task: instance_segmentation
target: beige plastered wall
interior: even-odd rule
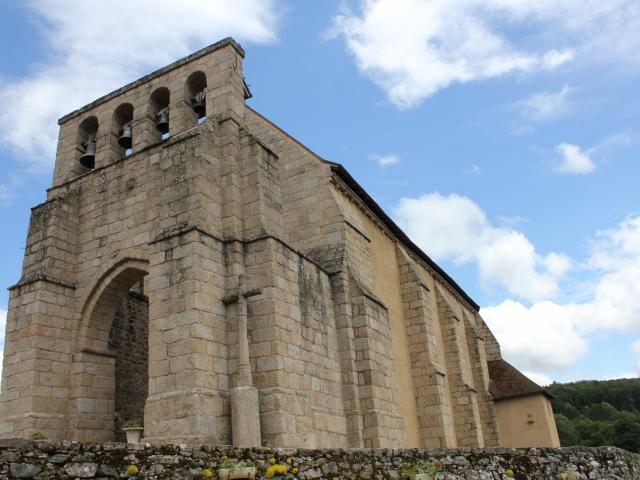
[[[406,436],[406,448],[419,448],[420,444],[417,409],[415,400],[408,345],[405,330],[402,297],[400,282],[400,274],[396,257],[394,241],[358,209],[359,221],[371,242],[373,270],[373,291],[383,302],[387,306],[389,319],[396,377],[397,396],[400,414],[405,420]]]
[[[544,394],[535,394],[522,396],[499,400],[495,402],[500,440],[503,447],[516,448],[539,447],[560,447],[560,444],[550,400]]]

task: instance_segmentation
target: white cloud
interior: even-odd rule
[[[536,252],[531,242],[520,232],[508,227],[497,227],[491,224],[480,207],[468,198],[454,194],[447,196],[434,193],[416,198],[403,198],[393,209],[393,213],[399,224],[414,241],[436,260],[450,259],[459,264],[473,262],[477,265],[482,283],[486,287],[497,285],[522,298],[535,301],[554,297],[558,292],[558,281],[570,268],[570,260],[565,255],[554,253],[544,256]]]
[[[640,46],[640,4],[634,0],[587,0],[579,3],[574,0],[360,0],[356,11],[344,10],[334,17],[331,35],[344,38],[347,49],[354,57],[359,69],[383,89],[392,103],[401,108],[413,107],[439,90],[454,84],[493,78],[516,73],[531,74],[555,69],[571,61],[584,63],[639,64],[637,51]],[[517,35],[518,27],[523,27],[527,35]]]
[[[515,103],[514,106],[520,110],[522,116],[525,120],[542,121],[552,120],[564,114],[568,111],[569,107],[568,97],[571,90],[566,84],[560,91],[549,91],[536,93],[525,99]]]
[[[568,273],[572,266],[572,260],[566,255],[553,252],[543,257],[542,262],[546,269],[551,274],[556,277],[561,277]]]
[[[637,378],[639,373],[635,372],[629,372],[625,373],[619,374],[605,379],[607,380],[611,380],[628,379]]]
[[[596,165],[589,155],[582,150],[580,146],[566,143],[561,143],[556,147],[556,151],[561,157],[559,162],[556,166],[556,171],[569,174],[585,174],[590,173],[596,169]]]
[[[367,157],[371,160],[375,162],[381,167],[385,167],[397,164],[400,162],[400,156],[396,154],[390,154],[384,155],[372,154]]]
[[[238,0],[231,2],[220,0],[186,0],[179,2],[167,0],[113,0],[106,2],[79,0],[29,0],[25,5],[37,19],[47,44],[51,47],[48,57],[33,69],[33,73],[24,78],[4,82],[0,87],[0,122],[11,127],[0,131],[0,141],[34,166],[50,167],[53,161],[58,132],[57,119],[64,114],[152,70],[226,36],[234,36],[241,40],[256,42],[274,41],[278,20],[276,9],[277,0]]]
[[[581,303],[557,303],[549,301],[537,302],[529,306],[508,299],[499,305],[483,308],[481,312],[500,343],[505,357],[512,360],[519,367],[532,372],[547,374],[550,370],[561,371],[575,363],[586,350],[588,336],[595,332],[640,330],[640,215],[627,218],[615,228],[598,232],[592,244],[590,254],[585,264],[595,276],[589,298]],[[640,339],[631,345],[638,358],[638,372],[640,372]],[[565,260],[551,259],[550,263],[558,265],[550,268],[566,269]]]
[[[522,373],[539,385],[542,386],[547,386],[551,384],[554,380],[548,375],[543,373],[535,372],[524,371]]]
[[[499,305],[481,309],[481,314],[500,343],[503,356],[528,372],[541,373],[552,370],[565,370],[587,351],[588,344],[578,331],[566,306],[547,301],[537,303],[529,308],[519,302],[508,300]]]
[[[465,174],[470,175],[479,176],[483,174],[483,172],[481,168],[477,165],[473,163],[470,163],[466,169],[464,171]]]
[[[454,194],[446,196],[433,193],[416,198],[403,198],[393,209],[394,218],[411,238],[436,260],[448,259],[458,264],[472,263],[477,266],[481,282],[485,287],[497,285],[525,301],[509,299],[495,305],[482,308],[481,313],[500,342],[505,358],[541,381],[541,375],[565,371],[587,352],[590,335],[613,331],[640,331],[640,214],[629,217],[613,228],[597,232],[591,243],[588,258],[578,263],[562,253],[539,254],[524,234],[511,227],[493,225],[479,206],[468,198]],[[558,282],[575,267],[591,277],[586,289],[579,292],[585,301],[563,303],[552,300],[559,292]],[[640,340],[634,344],[639,359],[640,373]]]

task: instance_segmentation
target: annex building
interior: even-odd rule
[[[0,437],[27,437],[38,431],[51,439],[105,441],[120,437],[119,419],[142,419],[147,441],[318,448],[356,447],[559,446],[548,394],[501,359],[500,347],[478,312],[479,306],[391,220],[340,164],[324,160],[245,104],[251,94],[243,78],[244,51],[233,39],[225,39],[121,88],[61,118],[53,184],[44,203],[33,208],[21,279],[11,288],[0,399]]]

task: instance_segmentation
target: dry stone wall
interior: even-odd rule
[[[640,463],[634,454],[612,447],[594,448],[574,447],[559,449],[469,449],[397,450],[375,449],[325,450],[281,449],[237,449],[199,445],[157,446],[119,443],[85,444],[73,442],[61,442],[13,440],[0,440],[0,478],[68,479],[97,478],[194,479],[215,477],[222,462],[228,459],[252,460],[257,468],[257,478],[266,478],[266,470],[273,462],[287,466],[289,474],[279,478],[298,479],[390,479],[403,478],[400,472],[403,465],[422,460],[443,463],[443,471],[436,477],[441,480],[528,480],[555,479],[563,468],[571,467],[578,471],[581,479],[629,480],[640,478]],[[506,474],[511,469],[512,476]]]

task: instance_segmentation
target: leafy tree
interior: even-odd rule
[[[596,446],[614,445],[635,452],[640,452],[640,378],[603,381],[584,381],[565,384],[553,383],[548,390],[556,397],[553,404],[560,441],[563,446],[577,445]]]
[[[559,437],[562,446],[569,446],[578,445],[580,442],[579,437],[571,420],[562,414],[555,414],[555,419]]]
[[[588,416],[591,420],[596,421],[606,421],[610,420],[615,417],[618,412],[612,405],[606,402],[603,402],[592,405],[588,408]]]
[[[613,425],[612,443],[617,446],[633,452],[640,452],[640,419],[638,415],[629,414],[620,417]]]

